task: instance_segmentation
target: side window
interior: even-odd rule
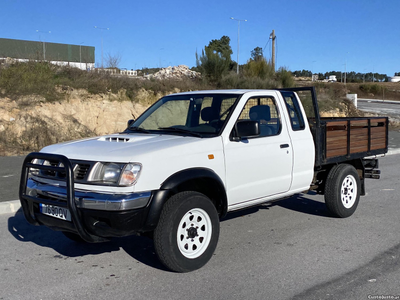
[[[293,92],[282,92],[283,97],[285,101],[286,106],[289,116],[290,116],[291,126],[294,131],[302,130],[305,129],[305,124],[298,101],[298,100]]]
[[[278,135],[281,131],[281,124],[279,112],[276,103],[275,99],[272,97],[255,97],[249,99],[243,109],[240,115],[238,120],[251,120],[259,122],[260,132],[260,136],[269,136]]]

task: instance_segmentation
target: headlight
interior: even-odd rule
[[[91,182],[125,186],[135,184],[139,175],[141,168],[141,164],[129,164],[107,163],[102,163],[98,162],[94,167],[88,179]]]

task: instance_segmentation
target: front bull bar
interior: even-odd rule
[[[87,232],[81,220],[80,213],[76,206],[75,200],[74,181],[74,175],[72,165],[68,158],[62,155],[50,154],[46,153],[32,152],[25,157],[22,168],[19,192],[19,196],[25,217],[29,223],[36,226],[41,224],[36,220],[33,205],[33,203],[41,203],[49,205],[55,205],[54,201],[46,199],[37,198],[26,193],[28,177],[31,168],[49,171],[60,172],[65,172],[65,178],[57,178],[57,180],[64,181],[66,182],[66,203],[57,202],[57,206],[68,208],[71,214],[71,220],[78,234],[87,242],[94,243],[107,241],[107,239],[93,235]],[[51,161],[57,161],[63,165],[53,166],[33,164],[32,161],[35,159],[41,159]]]

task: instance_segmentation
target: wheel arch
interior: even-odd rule
[[[191,168],[189,169],[182,170],[167,178],[161,185],[160,189],[154,192],[152,200],[150,204],[145,230],[152,230],[157,226],[158,220],[161,214],[161,211],[166,201],[172,196],[180,192],[187,191],[194,191],[202,193],[206,196],[213,202],[220,217],[221,218],[226,215],[228,206],[226,192],[223,181],[221,179],[213,170],[206,168]]]

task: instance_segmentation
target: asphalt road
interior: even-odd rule
[[[369,99],[358,99],[357,108],[363,111],[369,112],[380,115],[381,116],[387,116],[391,119],[395,120],[400,123],[400,101],[388,101]]]
[[[221,233],[217,250],[211,261],[202,269],[185,274],[167,272],[157,260],[151,240],[144,237],[134,237],[115,239],[105,244],[75,244],[61,234],[42,227],[35,227],[27,224],[22,213],[0,215],[0,263],[1,267],[0,288],[0,299],[202,299],[379,299],[370,297],[385,295],[400,296],[400,225],[398,213],[400,211],[398,166],[400,162],[400,155],[392,155],[381,159],[382,180],[367,180],[367,196],[362,197],[359,207],[354,215],[346,219],[333,218],[328,215],[322,196],[304,195],[261,206],[230,215],[221,224]]]
[[[11,156],[9,157],[0,157],[0,202],[16,200],[18,199],[18,192],[21,170],[22,164],[25,156]]]

